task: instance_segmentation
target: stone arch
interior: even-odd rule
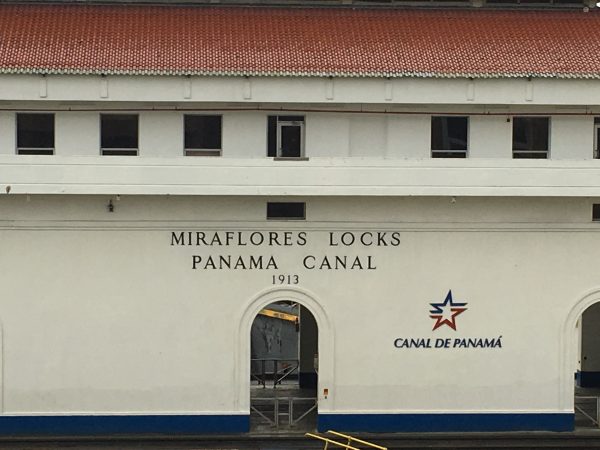
[[[234,375],[236,394],[236,407],[239,412],[250,412],[250,334],[253,320],[263,308],[272,303],[279,301],[292,300],[307,308],[312,314],[317,324],[319,335],[318,343],[319,361],[319,372],[317,393],[319,400],[319,411],[321,412],[331,409],[333,405],[335,393],[331,388],[334,381],[334,331],[330,318],[315,295],[305,289],[287,286],[267,289],[259,293],[244,305],[242,312],[237,321],[238,322],[235,350],[236,369]],[[327,399],[323,398],[323,388],[329,388],[329,394]]]

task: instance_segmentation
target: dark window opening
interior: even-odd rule
[[[599,159],[600,157],[600,118],[595,118],[594,121],[594,158]]]
[[[306,204],[303,202],[267,202],[267,219],[272,219],[305,220]]]
[[[24,155],[52,155],[54,152],[54,141],[55,137],[54,124],[54,114],[42,114],[20,113],[16,115],[17,123],[17,153]]]
[[[268,116],[267,143],[267,155],[270,157],[293,158],[299,158],[303,156],[304,116]]]
[[[184,115],[184,141],[185,155],[190,156],[220,156],[222,143],[222,117],[217,115]]]
[[[121,155],[128,156],[135,156],[138,152],[138,116],[127,114],[101,114],[101,146],[102,154],[109,156]]]
[[[513,117],[513,158],[544,159],[548,158],[549,142],[549,117]]]
[[[593,204],[592,207],[592,220],[595,221],[600,221],[600,204]]]
[[[267,152],[267,156],[272,157],[277,157],[277,116],[268,116],[268,120],[267,141],[268,145]]]
[[[433,158],[466,158],[467,154],[468,140],[468,117],[431,117],[431,149]]]

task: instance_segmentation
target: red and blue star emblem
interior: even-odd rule
[[[436,320],[432,330],[435,330],[443,325],[446,325],[456,331],[456,317],[468,309],[466,307],[467,303],[461,303],[453,302],[451,289],[449,291],[443,303],[429,303],[433,308],[430,312],[430,317]]]

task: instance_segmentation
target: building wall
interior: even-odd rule
[[[41,196],[7,195],[0,197],[2,251],[0,265],[5,276],[0,284],[0,319],[3,325],[3,415],[178,414],[247,416],[249,381],[242,362],[249,358],[249,335],[236,337],[249,304],[259,293],[282,287],[307,293],[322,307],[328,321],[319,316],[319,413],[344,429],[353,429],[348,414],[369,415],[452,414],[518,414],[572,413],[572,359],[561,360],[563,327],[568,314],[585,293],[598,288],[594,257],[599,250],[597,224],[590,222],[588,199],[440,198],[310,198],[305,222],[265,221],[265,198],[153,197],[112,197],[115,210],[109,213],[107,196]],[[306,245],[236,246],[171,246],[173,231],[253,232],[306,233]],[[206,259],[209,255],[274,256],[278,269],[193,269],[193,255]],[[396,339],[499,339],[502,347],[468,348],[397,348]],[[432,332],[431,303],[441,303],[450,289],[456,302],[467,302],[467,310],[456,318],[457,330],[444,326]],[[364,232],[400,232],[400,246],[342,245],[338,240],[345,231],[358,236]],[[337,256],[362,257],[364,270],[306,269],[301,262],[309,254],[318,259]],[[279,274],[298,274],[299,285],[273,285],[272,276]],[[376,269],[366,269],[368,256]],[[526,419],[522,428],[533,426]]]
[[[536,78],[530,80],[523,78],[502,79],[418,78],[403,77],[390,79],[378,78],[281,77],[175,76],[110,76],[43,75],[3,74],[0,78],[0,102],[60,101],[67,105],[71,102],[97,102],[109,105],[113,102],[148,102],[159,103],[180,102],[191,106],[195,102],[225,102],[242,107],[252,106],[256,102],[264,104],[330,105],[343,104],[353,107],[364,105],[385,105],[387,109],[401,108],[405,105],[467,105],[491,111],[502,111],[524,106],[535,107],[550,105],[564,106],[568,112],[597,113],[600,100],[600,88],[595,80]]]
[[[306,78],[1,76],[0,81],[0,274],[0,311],[2,360],[0,434],[138,432],[162,430],[178,433],[246,431],[249,412],[250,325],[256,313],[270,302],[293,298],[311,311],[319,327],[319,426],[324,429],[366,431],[567,430],[573,426],[574,325],[583,301],[598,290],[596,264],[598,223],[591,220],[592,203],[599,202],[598,160],[592,160],[594,116],[600,116],[600,89],[594,81],[576,80],[344,79]],[[15,113],[30,110],[56,113],[55,156],[15,156]],[[99,114],[111,111],[140,113],[139,157],[100,157]],[[281,161],[266,157],[268,114],[304,114],[306,160]],[[223,116],[222,157],[183,157],[183,116],[186,112],[218,114]],[[550,116],[550,160],[512,160],[512,117],[521,114]],[[431,115],[460,114],[470,116],[467,160],[431,159]],[[276,241],[270,245],[173,245],[173,232],[216,234],[221,239],[256,232]],[[306,221],[266,221],[266,201],[307,201]],[[456,330],[437,321],[435,304],[442,304],[449,293],[467,308],[456,316]],[[210,258],[240,257],[243,265],[262,255],[264,269],[212,268]],[[347,258],[355,268],[328,268],[337,258]]]

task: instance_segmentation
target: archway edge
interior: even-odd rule
[[[263,290],[252,297],[243,307],[236,323],[238,323],[235,350],[236,367],[234,379],[237,387],[236,406],[239,412],[249,412],[250,406],[250,334],[253,321],[260,311],[269,304],[280,301],[295,301],[308,309],[314,317],[317,324],[318,331],[319,373],[317,393],[319,400],[319,412],[326,412],[333,409],[335,394],[333,387],[334,375],[334,329],[330,318],[316,295],[307,289],[294,286],[278,286]],[[323,388],[327,388],[329,392],[327,398],[323,397]]]
[[[577,321],[582,315],[585,310],[594,304],[600,302],[600,288],[596,288],[589,291],[581,297],[571,308],[563,324],[561,332],[561,354],[563,358],[561,362],[560,399],[560,405],[562,410],[572,410],[574,403],[574,387],[572,362],[575,360],[576,346],[575,326]]]

